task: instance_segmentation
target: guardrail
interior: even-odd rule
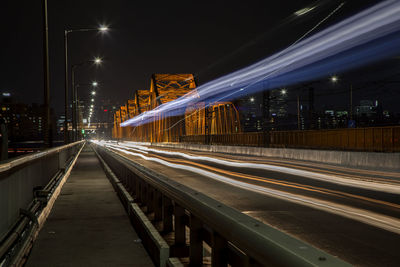
[[[74,143],[32,154],[23,156],[4,162],[0,165],[0,267],[9,255],[11,248],[14,253],[19,253],[17,249],[13,249],[13,247],[22,245],[17,243],[23,243],[26,238],[32,234],[30,233],[38,228],[38,213],[45,207],[50,196],[70,165],[74,157],[82,146],[85,141],[80,141]]]
[[[141,228],[138,232],[146,248],[159,266],[172,265],[177,262],[176,258],[188,258],[190,266],[202,266],[204,250],[210,250],[212,266],[262,266],[266,265],[277,266],[351,266],[339,259],[311,246],[236,210],[183,185],[178,183],[104,147],[94,145],[106,172],[114,186],[135,225]],[[147,236],[146,232],[151,234],[155,231],[142,229],[150,220],[163,236],[169,236],[169,259],[155,254],[160,253],[160,246],[154,245],[155,238]],[[137,223],[137,218],[144,212],[147,216],[146,222]],[[187,228],[190,230],[188,235]]]
[[[259,146],[285,148],[301,148],[324,149],[364,151],[389,152],[400,152],[400,126],[393,126],[391,127],[380,127],[358,128],[323,130],[287,131],[254,132],[222,135],[213,135],[207,136],[203,135],[183,136],[180,137],[180,142],[189,143],[219,145]]]

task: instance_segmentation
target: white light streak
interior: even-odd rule
[[[235,180],[215,173],[190,166],[179,164],[171,163],[161,159],[146,156],[140,153],[136,153],[121,149],[113,145],[100,144],[108,147],[112,146],[116,150],[129,155],[136,156],[148,161],[152,161],[172,168],[193,172],[212,179],[240,188],[263,194],[314,208],[326,211],[350,218],[375,226],[400,234],[400,224],[398,219],[378,214],[373,212],[346,206],[335,203],[294,194],[272,189]]]
[[[306,14],[316,8],[316,6],[311,6],[313,7],[307,7],[299,10],[294,13],[297,16],[301,16]]]
[[[390,193],[400,194],[400,187],[389,184],[376,183],[369,181],[360,181],[335,175],[330,175],[314,172],[286,167],[265,164],[230,161],[212,157],[200,156],[196,156],[180,152],[160,150],[127,143],[123,147],[134,148],[143,151],[173,156],[179,156],[191,160],[204,161],[218,164],[226,166],[233,167],[255,169],[278,172],[293,175],[305,177],[312,179],[344,185],[372,190],[378,190]]]

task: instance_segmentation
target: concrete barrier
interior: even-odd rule
[[[166,267],[170,252],[170,247],[137,204],[134,203],[134,199],[126,189],[122,183],[98,152],[94,149],[95,152],[106,174],[118,195],[123,205],[127,212],[133,226],[142,240],[141,241],[152,259],[156,266]]]
[[[279,148],[252,147],[238,146],[207,145],[175,143],[152,143],[151,145],[155,147],[163,147],[201,151],[232,154],[243,155],[269,157],[283,159],[290,159],[338,165],[342,166],[363,168],[367,169],[395,171],[400,171],[400,153],[359,152],[351,151],[339,151],[321,150],[301,149]]]

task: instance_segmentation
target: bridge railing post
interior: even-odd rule
[[[154,191],[154,221],[157,222],[162,220],[163,211],[162,200],[162,196],[161,191],[160,193],[157,189],[155,190]]]
[[[190,266],[202,266],[203,262],[203,251],[202,226],[202,222],[196,217],[192,214],[190,216],[190,245],[189,250]]]
[[[228,261],[227,254],[228,256],[227,249],[227,241],[215,231],[213,231],[212,236],[211,244],[212,252],[211,258],[212,262],[212,266],[221,267],[225,267],[228,265]]]
[[[173,229],[173,207],[172,202],[168,197],[164,196],[162,196],[162,209],[163,217],[162,215],[163,225],[163,231],[164,233],[168,233],[172,231]]]
[[[175,204],[174,207],[174,229],[175,239],[174,243],[175,247],[187,246],[186,245],[186,232],[184,220],[185,212],[184,208],[180,207],[179,205]]]

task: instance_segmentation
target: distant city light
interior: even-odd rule
[[[252,102],[256,101],[255,100],[254,97],[251,97],[250,100]]]
[[[97,80],[96,82],[95,80],[93,83],[92,81],[92,86],[96,87],[98,84]]]
[[[94,102],[94,99],[91,99],[91,102]]]
[[[338,81],[338,77],[336,76],[332,76],[331,78],[331,82],[336,83]]]
[[[286,89],[282,89],[281,92],[282,95],[286,95],[287,91]]]
[[[1,94],[5,97],[7,97],[11,96],[11,94],[7,92],[5,92]]]
[[[91,92],[92,95],[96,95],[96,92],[94,91]]]

